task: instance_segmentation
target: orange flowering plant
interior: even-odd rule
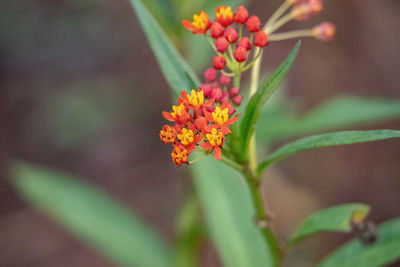
[[[338,100],[325,105],[298,120],[266,112],[263,108],[290,70],[300,49],[300,39],[282,64],[267,78],[260,82],[261,62],[274,49],[271,44],[286,40],[312,37],[322,41],[333,41],[336,29],[332,23],[324,22],[307,29],[282,32],[281,27],[292,21],[300,22],[320,14],[323,9],[322,0],[284,0],[268,19],[263,16],[263,9],[252,15],[245,6],[219,5],[211,12],[197,11],[192,20],[185,17],[179,24],[183,35],[192,37],[210,48],[212,55],[206,53],[199,55],[207,60],[207,66],[203,66],[201,80],[180,53],[161,26],[140,0],[130,0],[139,21],[167,82],[172,89],[174,101],[171,108],[160,112],[160,130],[152,137],[171,148],[165,156],[172,159],[171,166],[177,166],[191,181],[188,196],[177,219],[177,231],[174,245],[168,244],[139,218],[96,190],[69,179],[67,175],[26,164],[14,167],[15,185],[25,198],[62,222],[65,227],[120,266],[159,267],[195,267],[199,265],[202,246],[209,238],[214,244],[223,265],[229,267],[271,267],[288,266],[313,265],[321,267],[353,266],[376,267],[391,263],[400,258],[400,218],[376,226],[367,216],[371,210],[367,204],[353,203],[331,207],[310,215],[286,238],[281,238],[276,229],[273,213],[267,209],[261,187],[264,171],[276,162],[301,151],[322,147],[376,141],[400,137],[400,130],[342,131],[318,134],[298,139],[265,154],[260,152],[267,139],[280,140],[310,133],[314,130],[328,130],[334,127],[345,127],[357,123],[400,116],[399,104],[387,106],[378,101],[354,99]],[[355,238],[316,263],[312,260],[286,261],[288,255],[304,240],[327,231],[355,234]],[[158,8],[170,1],[155,1]],[[187,1],[171,1],[180,5]]]

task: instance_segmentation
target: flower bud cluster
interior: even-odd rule
[[[234,14],[231,7],[224,6],[220,6],[216,9],[215,16],[215,21],[211,21],[208,16],[203,18],[207,18],[206,21],[198,22],[201,15],[205,12],[201,12],[199,16],[195,14],[194,20],[191,24],[187,21],[182,21],[183,26],[188,29],[197,34],[203,34],[214,39],[214,44],[215,50],[219,53],[213,59],[213,67],[218,70],[223,70],[227,66],[235,74],[242,72],[246,69],[245,66],[239,66],[239,63],[245,62],[249,57],[249,55],[253,46],[260,47],[264,47],[268,45],[268,38],[265,32],[261,30],[261,24],[260,19],[256,16],[249,16],[247,9],[243,6],[239,6]],[[243,31],[247,29],[249,36],[244,36]],[[193,28],[197,28],[197,25],[202,26],[194,30]]]
[[[220,75],[219,79],[217,79],[217,75],[215,70],[212,68],[208,68],[204,73],[204,77],[207,82],[202,85],[201,89],[206,99],[213,99],[217,102],[223,104],[221,103],[227,102],[229,103],[228,108],[229,115],[232,115],[235,111],[233,106],[240,106],[243,98],[239,93],[239,88],[231,86],[231,78],[223,74]]]
[[[232,106],[228,102],[216,101],[214,97],[204,103],[204,91],[200,88],[198,91],[192,90],[190,96],[183,90],[178,100],[177,106],[172,106],[172,112],[163,112],[163,117],[167,120],[174,123],[173,125],[164,125],[159,135],[162,142],[173,145],[173,149],[171,156],[174,163],[179,166],[189,162],[188,158],[191,153],[196,150],[197,145],[201,147],[207,152],[213,152],[214,156],[217,160],[221,160],[221,151],[225,138],[232,131],[227,127],[237,121],[239,114],[233,118],[234,111]]]

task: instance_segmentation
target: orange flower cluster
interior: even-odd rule
[[[174,148],[171,154],[172,159],[177,166],[187,163],[189,154],[196,150],[196,146],[200,145],[205,151],[213,151],[214,156],[217,160],[221,160],[221,149],[224,143],[225,136],[231,132],[228,126],[234,123],[240,114],[235,117],[232,117],[233,114],[229,114],[229,108],[230,104],[227,101],[220,104],[213,98],[204,103],[204,97],[203,92],[200,88],[198,91],[192,90],[190,96],[184,91],[181,92],[181,96],[178,100],[177,106],[172,106],[172,112],[163,112],[164,119],[175,123],[173,126],[165,125],[160,132],[160,139],[166,144],[172,144]]]

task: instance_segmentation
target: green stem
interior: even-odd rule
[[[308,29],[304,29],[306,30],[299,30],[281,33],[278,33],[270,35],[268,39],[270,40],[268,41],[278,41],[290,39],[294,38],[305,37],[311,37],[312,35],[312,30]]]
[[[223,155],[221,155],[221,161],[235,169],[241,172],[243,172],[243,166],[234,161]]]
[[[273,14],[268,21],[267,20],[266,27],[267,27],[276,22],[283,14],[292,4],[291,1],[287,0],[273,13]]]

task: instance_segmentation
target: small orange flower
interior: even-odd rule
[[[188,153],[189,154],[195,150],[195,148],[196,144],[200,142],[202,138],[200,134],[198,135],[196,135],[196,130],[195,126],[191,123],[189,121],[189,129],[183,128],[179,134],[177,134],[178,139],[179,139],[181,144],[187,149]]]
[[[166,144],[170,143],[174,143],[177,136],[177,132],[175,128],[168,125],[167,126],[166,124],[160,132],[160,139]]]
[[[221,6],[219,6],[216,10],[216,19],[223,27],[227,27],[233,23],[234,19],[234,15],[231,9],[231,7]]]
[[[217,128],[212,128],[210,132],[205,134],[207,140],[208,141],[200,144],[200,145],[203,149],[208,150],[213,149],[214,157],[218,160],[222,159],[221,158],[221,148],[224,143],[225,138],[224,133],[220,130],[215,129]]]
[[[181,100],[186,106],[195,111],[196,111],[203,108],[203,107],[211,105],[214,101],[214,99],[209,100],[208,102],[204,103],[204,95],[203,91],[199,91],[197,92],[194,90],[192,90],[190,95],[187,94],[186,91],[182,91],[181,94]]]
[[[225,135],[231,133],[231,130],[226,126],[233,124],[238,118],[240,114],[240,112],[237,117],[231,118],[229,118],[229,113],[228,102],[224,102],[221,106],[222,107],[216,107],[214,112],[210,113],[206,109],[202,109],[206,117],[209,121],[214,123],[213,125],[205,127],[207,131],[211,128],[221,128],[223,134]]]
[[[173,112],[169,113],[164,111],[163,114],[164,118],[168,120],[169,121],[175,121],[179,124],[184,124],[188,121],[189,121],[191,116],[190,115],[188,112],[188,108],[182,103],[181,102],[179,106],[172,106]]]
[[[201,11],[199,15],[193,15],[193,22],[190,22],[186,20],[182,20],[182,24],[186,29],[191,30],[193,34],[199,34],[204,35],[210,27],[211,27],[212,23],[207,14],[203,11]]]
[[[188,163],[188,156],[189,154],[186,148],[185,148],[179,144],[174,144],[174,149],[172,153],[171,152],[171,156],[173,160],[176,165],[180,166],[185,163]]]
[[[315,26],[312,30],[312,36],[320,40],[325,41],[331,41],[333,40],[335,35],[336,29],[335,25],[329,22],[325,22]]]

